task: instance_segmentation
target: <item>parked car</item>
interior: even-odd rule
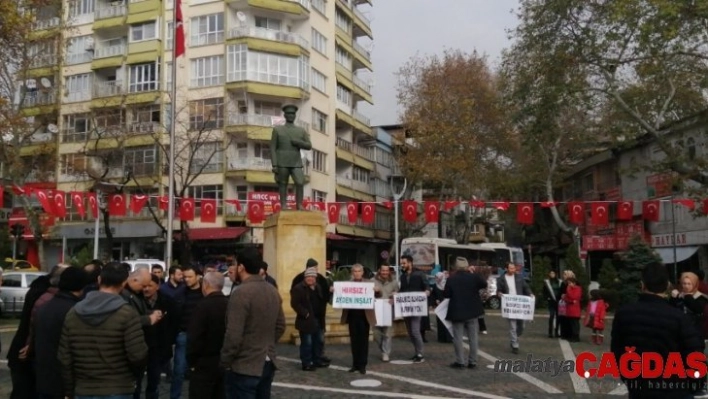
[[[0,299],[4,305],[3,314],[17,315],[20,314],[24,305],[26,293],[34,280],[39,277],[48,274],[45,272],[34,272],[36,271],[20,272],[15,271],[11,272],[4,272],[2,284],[0,288]]]
[[[39,269],[30,263],[24,260],[14,260],[11,258],[5,258],[4,263],[2,267],[6,272],[13,271],[39,271]]]

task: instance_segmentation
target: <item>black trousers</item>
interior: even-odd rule
[[[190,375],[189,388],[189,399],[224,399],[225,397],[224,372],[217,367],[211,368],[197,368],[193,369]]]
[[[569,328],[569,334],[568,339],[572,341],[579,341],[580,325],[580,318],[567,318],[566,317]]]
[[[549,337],[555,336],[559,338],[561,329],[560,322],[560,318],[558,315],[558,307],[557,303],[549,303],[548,308],[549,312],[549,316],[548,333]]]
[[[478,318],[478,322],[479,332],[487,331],[486,322],[484,318],[484,315],[482,315],[482,316]]]
[[[10,395],[10,399],[24,399],[28,398],[31,399],[36,397],[34,368],[27,360],[19,362],[10,369],[12,384],[12,390]]]
[[[363,310],[349,310],[348,318],[347,318],[350,337],[350,343],[353,361],[352,367],[359,370],[365,369],[368,363],[368,358],[369,336],[370,326],[366,318]]]
[[[446,326],[444,324],[441,319],[436,317],[437,325],[437,341],[440,343],[449,343],[453,342],[452,337]]]

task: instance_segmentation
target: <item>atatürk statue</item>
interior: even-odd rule
[[[312,147],[310,140],[309,133],[304,129],[293,124],[295,120],[298,107],[294,105],[287,105],[282,108],[286,122],[284,126],[277,126],[273,129],[270,146],[272,162],[272,170],[275,176],[275,181],[278,185],[280,199],[281,209],[287,209],[287,189],[290,176],[292,176],[295,185],[296,209],[303,210],[304,182],[303,164],[300,150],[310,150]]]

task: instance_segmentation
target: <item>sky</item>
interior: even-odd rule
[[[364,114],[370,117],[372,125],[396,124],[399,120],[399,111],[396,98],[396,73],[403,64],[416,55],[423,55],[441,54],[445,48],[454,49],[470,52],[476,49],[479,53],[487,55],[495,66],[498,62],[502,49],[510,45],[506,30],[516,26],[517,18],[511,11],[518,7],[518,0],[373,0],[373,7],[366,5],[358,6],[370,20],[374,37],[372,55],[373,69],[373,93],[374,105],[363,102],[362,110]]]

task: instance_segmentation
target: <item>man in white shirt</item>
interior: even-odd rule
[[[516,265],[512,263],[508,263],[506,269],[506,273],[497,279],[497,286],[500,297],[504,295],[517,295],[534,296],[529,286],[523,278],[521,274],[516,274]],[[512,349],[512,353],[517,354],[519,353],[519,342],[518,338],[522,335],[524,326],[524,320],[508,319],[509,324],[510,344]]]

